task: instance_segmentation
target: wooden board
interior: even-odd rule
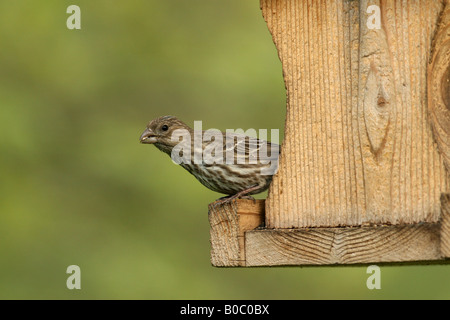
[[[261,9],[281,59],[287,94],[285,137],[282,147],[279,170],[273,180],[266,203],[266,225],[271,228],[291,228],[357,226],[368,224],[392,224],[437,223],[440,216],[440,195],[450,191],[450,179],[444,163],[450,159],[450,113],[448,96],[450,68],[449,42],[450,0],[432,0],[403,1],[399,0],[335,0],[325,1],[303,0],[261,0]],[[379,8],[380,29],[373,29],[368,22],[376,18],[377,11],[368,11],[369,7]],[[430,83],[430,97],[427,96],[427,83]]]
[[[437,145],[443,156],[444,162],[449,173],[450,171],[450,0],[446,0],[446,6],[440,20],[438,29],[434,41],[431,61],[429,65],[428,76],[428,106],[430,115],[430,119],[436,140]]]
[[[314,265],[350,264],[424,261],[438,260],[442,259],[440,252],[439,224],[420,224],[419,225],[340,228],[317,228],[301,230],[285,230],[281,229],[248,231],[246,235],[246,266]]]
[[[333,265],[356,264],[443,261],[450,256],[450,193],[441,196],[442,213],[439,222],[389,226],[376,226],[325,228],[280,229],[269,229],[264,227],[264,200],[251,201],[239,199],[229,204],[209,207],[209,218],[211,226],[211,262],[213,266],[222,267]]]
[[[218,267],[245,266],[245,240],[244,236],[246,231],[254,229],[264,224],[264,200],[251,200],[239,199],[228,204],[220,205],[210,204],[208,215],[211,228],[210,231],[211,253],[211,264]]]

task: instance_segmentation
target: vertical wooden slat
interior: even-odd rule
[[[449,178],[444,168],[444,161],[435,144],[427,109],[426,77],[429,58],[440,17],[448,0],[405,1],[401,0],[320,0],[261,0],[261,8],[282,62],[287,95],[286,129],[278,173],[274,178],[266,203],[266,224],[270,228],[356,226],[365,224],[435,222],[439,219],[441,193],[449,192]],[[377,5],[381,10],[382,30],[371,30],[366,26],[370,14],[366,12],[369,5]]]
[[[430,117],[437,145],[443,157],[448,173],[450,173],[450,0],[445,0],[446,6],[439,22],[439,27],[434,42],[432,57],[428,72],[428,98]]]

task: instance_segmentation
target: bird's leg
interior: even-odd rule
[[[232,197],[232,199],[236,199],[235,195],[228,195],[230,196],[225,196],[220,198],[215,201],[216,202],[223,200],[230,200]],[[236,198],[243,199],[252,200],[256,200],[253,196],[247,195],[242,195],[244,196],[240,196]]]
[[[239,197],[239,199],[244,199],[256,201],[256,199],[252,196],[248,195],[244,195],[244,196]]]
[[[248,195],[248,193],[255,191],[258,189],[259,189],[259,185],[255,185],[247,189],[241,191],[233,195],[229,196],[223,197],[217,200],[212,204],[216,205],[220,205],[224,204],[229,203],[234,200],[240,198],[249,198],[253,200],[255,200],[254,198]]]

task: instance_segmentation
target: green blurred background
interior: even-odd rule
[[[139,144],[138,139],[149,119],[172,113],[190,124],[195,120],[203,120],[204,128],[278,128],[283,129],[285,113],[285,93],[280,62],[260,11],[258,1],[184,1],[153,1],[145,0],[119,1],[68,1],[2,0],[0,7],[0,299],[266,299],[427,298],[450,299],[450,266],[382,266],[382,289],[373,291],[366,289],[366,267],[332,267],[232,269],[215,268],[210,265],[207,204],[222,196],[208,190],[154,147]],[[67,7],[75,3],[81,7],[81,30],[66,29]],[[68,290],[66,268],[73,263],[81,267],[81,290]]]

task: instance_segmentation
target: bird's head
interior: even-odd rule
[[[153,144],[157,147],[163,151],[169,151],[179,143],[176,139],[172,139],[172,136],[176,130],[186,130],[190,131],[193,130],[184,123],[173,116],[163,116],[153,120],[148,123],[147,127],[140,137],[140,142],[144,144]]]

